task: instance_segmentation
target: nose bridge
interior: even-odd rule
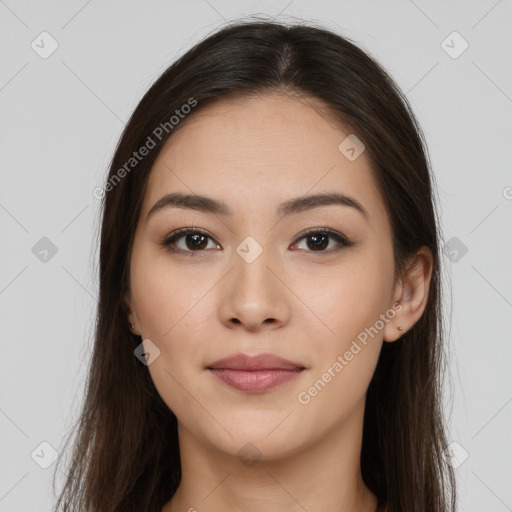
[[[222,302],[220,311],[224,322],[245,324],[249,328],[253,329],[264,322],[281,323],[285,321],[288,309],[286,305],[285,291],[282,284],[275,274],[279,275],[278,263],[272,250],[264,247],[252,237],[248,237],[240,243],[233,255],[232,266],[234,267],[229,276],[223,290]]]
[[[265,248],[257,241],[252,237],[248,237],[238,245],[233,256],[234,274],[236,289],[241,295],[245,295],[248,300],[256,300],[264,299],[275,285],[275,277],[268,267],[272,267],[272,260],[270,247]]]

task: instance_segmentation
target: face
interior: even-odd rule
[[[147,351],[158,346],[159,354],[148,367],[159,394],[178,418],[179,428],[210,447],[235,456],[248,441],[255,445],[263,458],[271,459],[297,452],[339,431],[364,410],[364,398],[382,346],[384,327],[394,315],[394,298],[392,236],[389,220],[365,153],[351,160],[337,147],[350,134],[325,117],[317,100],[303,100],[277,95],[222,100],[193,115],[168,141],[151,170],[133,246],[130,267],[131,295],[127,300]],[[214,364],[221,359],[240,354],[247,356],[267,355],[249,370],[242,365],[250,359]],[[169,194],[191,195],[194,201],[164,201],[154,210],[154,205]],[[307,201],[308,196],[345,195],[340,201]],[[205,195],[224,206],[196,198]],[[276,362],[269,354],[290,362]]]

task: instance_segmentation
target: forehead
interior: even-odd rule
[[[374,179],[369,160],[364,151],[354,160],[350,160],[338,147],[352,132],[337,123],[320,100],[273,94],[264,96],[240,97],[220,100],[194,113],[167,142],[155,162],[150,174],[143,206],[143,215],[165,194],[176,191],[215,197],[228,203],[237,212],[261,209],[268,212],[275,209],[274,205],[293,197],[316,193],[337,192],[356,198],[369,212],[371,222],[378,224],[387,218],[383,201]]]

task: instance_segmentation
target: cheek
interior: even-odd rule
[[[321,328],[326,340],[330,340],[340,348],[365,329],[374,325],[380,314],[385,312],[388,302],[391,289],[389,273],[391,269],[386,269],[367,258],[360,258],[351,265],[341,266],[338,272],[331,272],[329,276],[317,278],[309,283],[308,288],[303,288],[299,296],[306,297],[306,303],[312,313],[311,317]]]
[[[202,298],[211,286],[204,280],[197,279],[197,275],[189,272],[180,272],[163,257],[149,264],[148,258],[143,255],[138,260],[134,260],[132,268],[132,291],[138,315],[142,325],[144,336],[151,339],[155,338],[165,343],[169,340],[178,338],[186,326],[192,329],[194,325],[201,325],[193,321],[195,317],[205,314],[203,310]]]
[[[154,254],[152,258],[142,252],[132,262],[132,291],[144,339],[149,338],[160,349],[160,355],[149,367],[150,374],[159,392],[166,403],[172,408],[179,407],[178,401],[186,398],[180,384],[185,385],[191,392],[190,372],[200,371],[204,365],[203,354],[206,336],[205,327],[205,318],[211,318],[211,301],[207,295],[213,284],[206,279],[200,279],[197,272],[178,270],[170,264],[169,259],[164,257],[156,258]]]
[[[199,288],[198,283],[193,283],[184,276],[170,269],[168,264],[157,265],[134,267],[132,286],[132,291],[140,320],[144,339],[149,338],[160,350],[159,356],[148,368],[152,380],[161,398],[180,419],[187,418],[190,414],[191,396],[202,396],[198,380],[192,378],[202,368],[201,351],[201,341],[205,342],[201,330],[204,326],[206,300],[200,301],[209,287],[205,284]]]
[[[386,281],[380,278],[378,273],[362,272],[340,273],[338,278],[319,282],[315,293],[309,295],[308,305],[315,314],[311,316],[315,322],[308,322],[309,338],[316,340],[314,362],[311,373],[299,398],[299,403],[304,404],[309,414],[323,416],[327,424],[334,424],[344,420],[364,397],[376,367],[382,343],[382,329],[375,328],[380,314],[385,311],[388,292]]]
[[[385,312],[388,304],[392,281],[392,259],[386,254],[382,254],[377,251],[366,251],[340,266],[337,272],[310,282],[309,295],[304,295],[307,290],[302,287],[300,293],[307,297],[307,305],[314,314],[307,316],[311,320],[306,328],[310,330],[310,339],[316,339],[315,347],[314,368],[308,383],[311,388],[302,390],[306,393],[305,399],[311,398],[313,408],[318,407],[319,412],[326,407],[333,419],[352,407],[363,398],[376,367],[382,343],[384,325],[379,316]],[[341,405],[339,409],[329,409],[328,403]]]

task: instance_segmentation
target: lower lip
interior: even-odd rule
[[[211,372],[225,383],[230,386],[241,391],[250,392],[261,392],[266,391],[291,380],[299,375],[303,370],[298,368],[295,370],[272,369],[245,371],[243,370],[223,369],[210,369]]]

